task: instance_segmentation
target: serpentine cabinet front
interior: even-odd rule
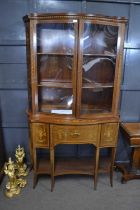
[[[51,174],[51,189],[53,190],[55,176],[65,174],[89,174],[94,176],[94,186],[96,190],[97,176],[99,165],[99,154],[100,148],[111,148],[111,155],[109,167],[111,185],[112,185],[113,167],[117,142],[119,120],[118,111],[122,62],[123,48],[126,19],[124,18],[77,14],[68,15],[66,14],[32,14],[24,17],[26,27],[27,43],[28,79],[29,95],[29,110],[28,114],[30,127],[30,148],[34,171],[34,187],[39,173],[46,173]],[[67,161],[67,158],[60,158],[55,157],[55,147],[59,144],[92,144],[96,149],[95,161],[93,158],[89,159],[72,158]],[[40,155],[40,150],[45,150],[47,147],[50,152],[50,159],[44,158],[41,162]]]

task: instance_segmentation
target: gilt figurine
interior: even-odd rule
[[[19,144],[18,147],[16,150],[15,156],[16,158],[16,163],[17,175],[18,177],[27,176],[28,175],[27,166],[24,162],[23,159],[24,161],[25,154],[24,149],[22,146],[21,148]]]

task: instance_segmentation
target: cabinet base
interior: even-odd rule
[[[71,174],[89,175],[94,177],[95,165],[95,159],[91,157],[68,157],[57,157],[55,162],[54,175],[52,179],[54,184],[54,177],[59,176]],[[44,174],[51,175],[51,170],[49,158],[48,158],[43,157],[38,160],[36,169],[34,169],[34,174],[33,187],[34,189],[37,183],[39,173],[40,174]],[[100,173],[109,173],[110,175],[110,183],[112,187],[112,181],[113,175],[111,171],[111,165],[110,158],[103,158],[103,161],[101,158],[98,171]],[[96,188],[97,187],[93,188],[96,189]],[[53,191],[53,190],[54,189],[50,190]]]

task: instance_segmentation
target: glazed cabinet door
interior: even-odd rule
[[[108,115],[114,114],[117,107],[118,100],[119,96],[119,92],[120,68],[121,59],[120,59],[122,48],[123,39],[121,36],[122,31],[118,23],[108,22],[96,20],[80,20],[80,34],[79,55],[78,72],[79,72],[77,92],[78,98],[77,112],[79,116],[84,117],[93,117],[93,115]]]
[[[59,20],[53,19],[37,20],[33,25],[32,40],[33,40],[32,45],[33,51],[32,53],[34,57],[35,64],[32,63],[34,72],[32,76],[32,83],[33,99],[34,103],[33,108],[34,112],[42,112],[48,114],[71,115],[75,115],[76,87],[76,80],[77,50],[78,22],[78,20],[74,19],[57,19]]]

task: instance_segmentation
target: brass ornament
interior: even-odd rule
[[[5,195],[10,198],[14,196],[19,194],[21,190],[21,188],[20,188],[18,180],[16,176],[16,168],[14,163],[11,159],[10,157],[9,160],[9,161],[5,163],[4,167],[4,171],[6,175],[7,175],[9,180],[6,185],[6,188]]]
[[[16,170],[17,168],[16,174],[18,177],[27,176],[28,175],[27,166],[23,161],[25,156],[24,148],[22,146],[21,148],[19,144],[18,147],[16,150],[15,156],[16,158]]]
[[[8,198],[11,198],[15,196],[20,194],[21,190],[21,188],[25,187],[25,186],[27,183],[28,182],[21,177],[26,176],[28,175],[27,166],[23,161],[25,156],[24,148],[19,146],[18,144],[18,149],[17,147],[15,155],[16,159],[16,162],[12,161],[10,157],[8,161],[8,162],[5,163],[4,167],[4,171],[5,173],[8,177],[8,181],[6,185],[6,189],[5,194]]]

